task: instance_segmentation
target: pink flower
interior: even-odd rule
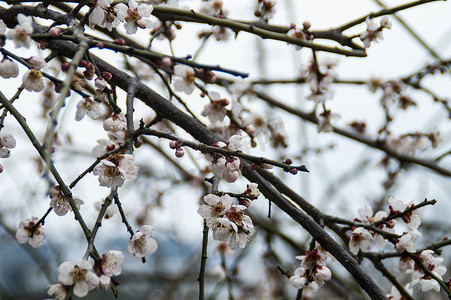
[[[17,231],[15,236],[18,243],[23,244],[27,242],[33,247],[36,248],[40,246],[43,242],[46,236],[45,231],[41,228],[40,224],[33,233],[33,228],[39,220],[37,217],[33,217],[30,219],[25,219],[20,222],[18,231]]]
[[[128,252],[140,258],[146,256],[147,254],[151,254],[155,252],[158,246],[156,241],[151,237],[155,227],[148,225],[144,225],[141,229],[136,232],[129,241],[127,246]]]
[[[49,196],[51,200],[50,205],[54,210],[57,215],[60,216],[66,215],[68,211],[72,211],[68,198],[65,196],[61,190],[60,186],[55,186],[50,189]],[[82,200],[77,197],[72,197],[72,198],[76,205],[79,210],[80,206],[81,205],[85,203]]]
[[[71,262],[65,262],[60,265],[58,269],[58,280],[63,284],[69,286],[74,285],[73,290],[74,294],[79,297],[83,297],[87,295],[89,291],[95,288],[99,285],[99,277],[95,273],[91,271],[92,267],[86,260],[80,259],[75,265]]]
[[[151,20],[146,18],[150,17],[151,13],[153,10],[153,6],[146,4],[138,4],[136,0],[130,0],[128,3],[128,8],[125,4],[121,3],[114,6],[114,9],[119,19],[126,22],[124,26],[127,34],[133,34],[137,32],[137,28],[151,28],[152,24]]]

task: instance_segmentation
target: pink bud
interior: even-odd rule
[[[61,31],[60,29],[56,27],[52,27],[49,31],[50,35],[54,38],[59,38],[61,35]]]
[[[288,158],[283,162],[286,164],[291,165],[292,164],[292,160],[289,158]]]
[[[104,48],[104,44],[102,42],[98,42],[96,46],[100,49],[103,49]]]
[[[161,60],[161,65],[164,67],[170,67],[172,65],[172,61],[171,58],[167,57],[163,57]]]
[[[174,140],[171,140],[169,143],[169,147],[172,149],[176,149],[180,147],[179,142]]]
[[[255,132],[255,128],[251,125],[247,125],[245,128],[245,130],[249,135],[253,135]]]
[[[112,74],[109,72],[103,72],[102,75],[103,78],[107,81],[111,80],[112,78]]]
[[[118,38],[114,40],[114,43],[119,45],[123,45],[125,44],[125,40],[121,38]]]
[[[293,167],[290,171],[290,173],[295,174],[293,175],[297,174],[298,170],[294,168]]]
[[[179,158],[183,157],[184,154],[184,150],[181,148],[177,148],[175,154],[175,156]]]
[[[0,164],[0,173],[2,173],[4,169],[3,165]]]

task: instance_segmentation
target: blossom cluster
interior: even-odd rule
[[[243,249],[253,235],[255,230],[250,217],[244,214],[244,210],[248,207],[240,204],[239,205],[233,204],[233,198],[226,194],[219,196],[212,194],[207,194],[203,199],[205,203],[199,207],[198,212],[206,221],[207,226],[212,229],[214,239],[228,244],[229,248],[233,250],[238,246]],[[248,185],[249,194],[258,197],[259,193],[256,186],[252,185],[250,188]]]
[[[378,229],[384,232],[381,234],[377,233],[363,227],[357,227],[352,229],[349,245],[349,249],[352,254],[357,255],[359,251],[366,252],[370,252],[374,244],[382,248],[386,243],[386,233],[392,236],[397,236],[395,244],[396,251],[401,254],[400,260],[398,264],[399,271],[403,273],[410,274],[411,278],[408,288],[418,292],[420,291],[425,292],[431,290],[440,291],[440,285],[430,274],[434,274],[440,281],[446,271],[446,267],[442,265],[443,258],[433,256],[434,251],[430,250],[423,250],[417,256],[415,241],[422,234],[417,230],[421,223],[421,208],[411,209],[414,205],[412,202],[406,203],[393,197],[388,198],[389,214],[385,211],[380,211],[373,215],[372,209],[368,206],[358,210],[361,218],[355,220],[367,224],[378,224]],[[388,217],[395,214],[402,214],[401,219],[407,228],[400,234],[396,234],[397,224],[396,220],[383,221]],[[425,272],[418,264],[423,264],[431,273]],[[416,256],[416,261],[412,258]]]
[[[371,19],[367,17],[366,23],[367,27],[366,31],[361,34],[360,38],[364,44],[364,48],[369,48],[372,42],[376,42],[382,39],[383,39],[382,32],[383,29],[391,29],[392,24],[388,17],[385,17],[380,20],[380,24],[379,25]]]
[[[122,22],[124,22],[124,26],[127,34],[135,34],[138,28],[152,28],[152,22],[149,18],[153,10],[153,6],[149,4],[139,3],[135,0],[128,1],[128,6],[122,2],[111,7],[112,0],[99,0],[94,2],[94,5],[91,13],[89,17],[89,26],[93,28],[97,25],[102,28],[106,28],[110,31],[118,26]]]
[[[319,287],[323,286],[325,282],[331,279],[331,270],[326,266],[327,252],[317,243],[312,251],[306,251],[306,254],[302,256],[296,256],[296,259],[301,261],[299,268],[295,270],[294,275],[289,278],[289,281],[295,288],[303,290],[303,296],[306,298],[311,298],[318,292]]]
[[[326,61],[322,63],[318,63],[316,59],[313,58],[310,62],[301,72],[301,77],[305,78],[310,88],[311,94],[307,96],[307,100],[312,100],[316,104],[320,104],[333,97],[333,92],[330,87],[336,75],[336,73],[334,69],[336,65],[336,62],[330,61]]]
[[[228,156],[228,157],[221,154],[215,153],[210,153],[205,157],[212,162],[212,171],[215,175],[220,177],[226,180],[227,182],[232,183],[236,181],[241,173],[241,161],[238,157]],[[220,141],[213,144],[212,146],[233,151],[241,151],[243,147],[241,140],[241,136],[235,135],[229,139],[228,145]]]

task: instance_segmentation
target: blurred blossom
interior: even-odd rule
[[[31,40],[31,34],[33,33],[32,18],[31,16],[26,16],[22,14],[18,14],[17,17],[18,24],[13,30],[9,30],[6,34],[6,38],[13,40],[16,48],[23,47],[29,48]]]

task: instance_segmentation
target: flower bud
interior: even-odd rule
[[[61,35],[61,31],[60,29],[56,27],[52,27],[49,31],[50,36],[52,36],[54,38],[59,38]]]
[[[184,150],[181,148],[177,148],[175,154],[176,157],[180,158],[184,156]]]

